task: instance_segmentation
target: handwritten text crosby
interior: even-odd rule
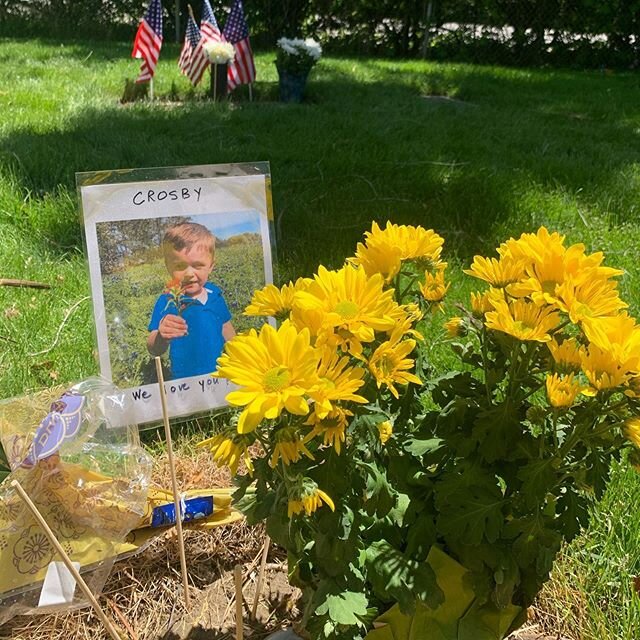
[[[147,189],[143,191],[137,191],[132,198],[132,203],[136,206],[140,206],[147,203],[160,202],[167,200],[174,201],[181,200],[185,201],[195,197],[195,202],[199,202],[201,195],[202,187],[192,188],[183,187],[179,189],[163,190]]]

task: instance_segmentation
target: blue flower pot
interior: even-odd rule
[[[288,103],[298,103],[302,102],[307,81],[308,73],[298,74],[291,73],[283,69],[278,68],[279,78],[279,83],[280,101]]]

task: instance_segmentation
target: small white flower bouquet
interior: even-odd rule
[[[228,63],[234,59],[235,53],[233,45],[228,42],[207,42],[203,47],[209,60],[213,64],[224,64]]]
[[[303,39],[290,39],[282,37],[277,42],[278,47],[277,52],[276,65],[279,70],[283,70],[293,74],[306,75],[321,57],[322,51],[321,45],[312,38]]]

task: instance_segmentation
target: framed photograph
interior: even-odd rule
[[[158,421],[162,416],[154,357],[161,356],[170,417],[186,416],[222,407],[231,384],[211,376],[225,343],[237,332],[261,325],[263,320],[242,316],[255,290],[273,281],[273,224],[268,163],[253,163],[87,173],[77,174],[83,218],[101,374],[131,395],[134,415],[128,417],[138,424]]]

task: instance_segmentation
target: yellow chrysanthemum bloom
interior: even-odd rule
[[[380,344],[369,360],[369,370],[374,375],[378,388],[385,384],[395,397],[399,399],[399,394],[395,386],[397,384],[405,385],[409,383],[422,384],[420,379],[409,371],[414,367],[414,360],[406,357],[415,349],[416,341],[412,339],[400,340],[401,335],[397,334],[390,339]]]
[[[405,319],[413,324],[417,322],[423,318],[423,314],[420,308],[417,304],[413,303],[401,305],[400,304],[399,308],[403,313],[405,315]]]
[[[313,488],[309,488],[301,495],[295,498],[288,499],[288,517],[290,518],[295,515],[298,515],[304,512],[308,516],[312,515],[316,510],[325,504],[333,511],[335,511],[335,506],[330,496],[325,492],[320,489],[316,486]]]
[[[565,251],[564,244],[565,237],[556,232],[551,233],[542,225],[535,234],[531,233],[523,233],[519,239],[511,238],[500,245],[497,250],[498,254],[504,258],[510,258],[517,261],[520,260],[526,263],[534,261],[542,261],[545,254],[549,252],[556,254],[561,254]]]
[[[385,229],[381,229],[376,222],[372,222],[372,231],[365,233],[365,244],[358,243],[355,257],[350,259],[351,264],[361,265],[369,276],[378,273],[382,274],[387,282],[399,272],[402,262],[408,260],[415,260],[422,264],[432,266],[438,264],[444,239],[432,230],[427,230],[420,226],[400,225],[387,222]]]
[[[604,257],[601,252],[586,256],[584,244],[575,244],[565,249],[564,237],[558,233],[549,233],[545,227],[540,227],[536,233],[523,233],[518,240],[510,239],[500,245],[497,253],[504,259],[509,258],[515,261],[521,260],[525,265],[526,276],[521,279],[528,281],[511,287],[510,293],[515,296],[531,295],[535,302],[553,304],[556,295],[555,288],[570,278],[583,277],[589,271],[588,279],[602,280],[623,273],[619,270],[601,266]],[[526,288],[532,288],[531,293],[526,293]]]
[[[451,283],[445,283],[444,270],[439,270],[434,273],[425,272],[425,281],[420,286],[420,290],[423,296],[428,302],[437,303],[443,299]]]
[[[613,316],[607,316],[593,319],[584,325],[584,331],[589,341],[594,343],[606,350],[611,350],[614,345],[623,345],[637,332],[639,328],[635,319],[626,312],[622,312]],[[639,340],[636,336],[634,340]]]
[[[604,255],[601,251],[588,255],[584,254],[585,248],[583,244],[576,244],[568,248],[564,258],[565,266],[565,273],[567,278],[604,280],[623,275],[624,271],[611,267],[603,266]]]
[[[549,402],[553,407],[560,408],[567,408],[573,405],[577,396],[582,391],[582,386],[578,380],[574,378],[574,373],[567,376],[561,376],[557,374],[547,375],[546,380],[546,385],[547,395]]]
[[[399,332],[403,335],[410,336],[420,341],[424,339],[423,335],[414,328],[415,323],[419,321],[424,315],[417,304],[411,303],[410,304],[398,305],[390,314],[394,321],[394,327],[387,332],[388,335]]]
[[[290,321],[296,328],[299,331],[306,329],[310,332],[311,337],[314,339],[322,332],[325,320],[325,312],[320,309],[303,308],[297,304],[294,298],[294,305],[290,314]]]
[[[197,444],[196,446],[209,449],[215,462],[220,466],[227,466],[230,470],[232,474],[236,474],[240,460],[244,461],[246,467],[250,475],[253,475],[254,467],[248,449],[248,441],[243,437],[238,435],[230,437],[223,433],[216,435]]]
[[[396,247],[401,251],[401,260],[409,260],[427,258],[434,262],[439,260],[444,242],[443,238],[431,229],[425,229],[421,226],[403,225],[394,224],[388,221],[384,230],[379,227],[376,222],[372,222],[372,231],[365,233],[365,242],[369,245],[379,245],[384,244]]]
[[[601,252],[596,252],[589,255],[585,255],[582,259],[580,263],[576,268],[574,273],[579,273],[581,270],[594,269],[598,279],[607,279],[613,277],[618,277],[624,274],[623,270],[613,267],[603,266],[604,254]]]
[[[612,356],[610,352],[602,349],[595,344],[591,344],[588,348],[583,351],[581,355],[581,365],[583,371],[592,386],[582,391],[584,395],[595,396],[598,391],[602,390],[615,388],[621,386],[626,383],[630,376],[630,372],[622,367]]]
[[[272,438],[276,441],[274,447],[269,463],[272,468],[276,467],[280,458],[285,466],[299,461],[303,455],[312,460],[315,459],[312,453],[307,449],[306,444],[313,438],[313,434],[310,433],[303,437],[296,427],[286,427],[276,430]]]
[[[558,306],[569,314],[570,319],[573,323],[588,322],[594,318],[616,315],[622,309],[629,306],[620,299],[617,289],[617,282],[597,277],[595,270],[582,272],[579,277],[569,279],[557,288]]]
[[[585,247],[581,243],[572,245],[568,248],[564,248],[564,237],[556,232],[550,234],[545,227],[541,227],[535,234],[522,234],[518,241],[512,238],[499,246],[498,253],[502,258],[510,258],[516,261],[521,260],[525,263],[527,276],[531,281],[517,285],[511,291],[513,295],[527,295],[524,290],[529,286],[535,288],[530,294],[535,301],[541,305],[546,297],[554,298],[554,288],[570,278],[578,278],[602,280],[622,274],[621,270],[601,266],[604,257],[601,252],[585,256]],[[547,298],[546,302],[554,303]]]
[[[464,323],[462,317],[454,316],[445,323],[444,322],[444,326],[446,330],[449,337],[453,338],[461,336],[463,333],[464,327]]]
[[[583,330],[590,341],[609,353],[621,368],[631,371],[640,369],[640,328],[634,318],[624,312],[612,317],[595,318],[582,323]]]
[[[384,421],[378,424],[378,429],[380,441],[383,446],[386,445],[387,441],[389,440],[393,433],[393,427],[390,421]]]
[[[574,245],[566,250],[562,247],[557,247],[553,246],[545,250],[540,254],[536,254],[532,262],[525,267],[526,278],[507,287],[509,294],[518,297],[530,297],[537,305],[551,304],[558,304],[558,287],[564,283],[566,279],[573,276],[580,271],[581,266],[584,262],[584,245]]]
[[[379,274],[368,277],[362,268],[348,265],[337,271],[330,271],[320,265],[314,280],[305,291],[296,293],[294,305],[303,312],[315,312],[321,314],[317,345],[325,343],[344,348],[357,357],[361,356],[363,343],[372,342],[375,338],[375,332],[392,330],[395,323],[392,315],[397,306],[393,298],[394,293],[392,289],[384,290],[384,278]]]
[[[346,430],[348,423],[348,418],[354,414],[352,412],[341,407],[334,407],[328,414],[321,418],[315,411],[304,424],[314,426],[312,432],[312,436],[321,435],[325,446],[333,446],[339,456],[341,452],[341,445],[346,441]]]
[[[472,292],[470,295],[472,312],[477,317],[482,317],[488,311],[494,310],[490,301],[489,296],[489,292]]]
[[[262,289],[254,292],[251,302],[244,311],[244,315],[253,316],[272,316],[280,318],[284,318],[291,310],[296,291],[303,290],[311,280],[307,278],[299,278],[294,285],[292,281],[280,288],[272,284],[267,285]]]
[[[349,356],[342,356],[331,347],[325,346],[321,351],[321,357],[317,373],[319,381],[315,389],[309,393],[315,404],[314,413],[321,419],[328,415],[334,408],[334,403],[340,401],[350,401],[360,403],[369,402],[366,398],[355,393],[364,385],[365,369],[360,367],[349,367]]]
[[[285,321],[278,330],[267,324],[262,327],[259,334],[253,328],[247,333],[238,335],[225,345],[224,354],[218,359],[218,369],[214,376],[226,378],[241,388],[230,393],[225,397],[230,404],[245,407],[238,421],[238,433],[252,432],[264,418],[275,419],[285,410],[296,415],[306,415],[310,410],[304,396],[314,389],[317,379],[318,354],[310,344],[309,330],[304,329],[299,332],[289,321]]]
[[[602,266],[603,254],[599,253],[588,256],[584,254],[585,248],[583,244],[575,244],[566,249],[550,241],[549,246],[544,248],[537,248],[529,253],[531,261],[525,268],[526,277],[519,282],[508,286],[508,292],[515,297],[529,297],[539,305],[548,304],[557,305],[561,310],[571,312],[572,300],[575,296],[575,290],[579,283],[588,283],[590,288],[597,282],[602,283],[614,275],[620,275],[622,271]],[[588,291],[578,295],[577,307],[573,310],[573,314],[582,315],[580,297],[594,297]],[[614,289],[616,283],[610,283]],[[602,285],[595,285],[598,290]],[[586,309],[586,316],[591,312]]]
[[[525,263],[520,260],[514,260],[508,257],[502,258],[500,260],[493,258],[487,258],[476,255],[470,268],[463,270],[464,273],[483,280],[487,282],[492,286],[498,288],[503,288],[522,279],[525,275]]]
[[[540,307],[533,303],[522,299],[518,299],[508,303],[498,294],[489,298],[495,310],[485,313],[485,324],[487,328],[503,332],[523,341],[549,342],[551,338],[550,333],[557,328],[561,320],[560,315],[548,307]]]
[[[631,442],[638,448],[640,448],[640,417],[632,417],[625,421],[624,433],[627,439]]]
[[[399,248],[385,244],[367,246],[358,242],[355,257],[349,259],[348,262],[354,265],[362,267],[367,275],[381,274],[387,283],[393,279],[401,269],[402,261],[401,257],[402,253]]]
[[[581,368],[583,347],[573,338],[564,340],[560,345],[556,340],[549,341],[547,345],[551,353],[553,359],[555,363],[561,370],[569,372],[578,372]]]

